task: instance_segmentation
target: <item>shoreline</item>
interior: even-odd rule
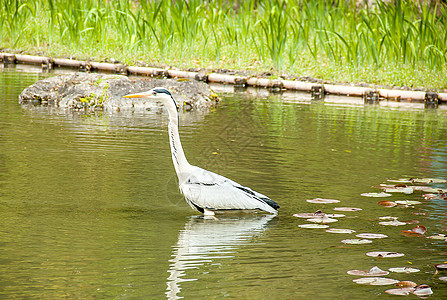
[[[189,79],[193,79],[205,82],[226,84],[230,84],[241,88],[249,86],[254,87],[268,88],[274,91],[288,90],[306,92],[311,93],[314,99],[323,99],[325,94],[347,96],[362,97],[365,103],[377,103],[382,100],[390,100],[406,102],[424,102],[426,107],[437,107],[439,104],[447,102],[447,92],[433,92],[428,90],[394,89],[379,87],[367,87],[359,85],[347,85],[331,83],[297,80],[277,79],[273,79],[260,76],[239,75],[228,74],[224,72],[212,72],[208,73],[203,70],[194,72],[181,70],[150,67],[133,66],[119,63],[109,63],[42,56],[9,53],[5,52],[0,52],[0,63],[7,64],[26,64],[39,65],[44,69],[51,69],[57,67],[66,67],[83,71],[102,71],[124,75],[132,75]]]

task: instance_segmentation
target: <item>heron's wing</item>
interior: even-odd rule
[[[225,177],[203,169],[199,168],[188,177],[188,178],[180,187],[185,196],[194,206],[206,209],[258,209],[274,213],[279,206],[277,203],[260,193],[256,192],[233,181]]]

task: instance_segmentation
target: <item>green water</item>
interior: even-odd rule
[[[166,115],[148,112],[142,113],[86,114],[41,107],[19,106],[17,97],[25,87],[52,74],[0,68],[0,298],[39,299],[81,298],[158,299],[238,298],[245,299],[354,299],[391,297],[383,292],[393,286],[363,286],[351,282],[357,277],[345,274],[350,269],[369,269],[376,265],[383,269],[410,266],[422,269],[417,274],[391,274],[386,277],[429,284],[437,300],[447,297],[447,284],[434,275],[434,264],[447,261],[447,242],[400,235],[400,231],[414,226],[387,227],[378,224],[378,217],[391,215],[403,220],[417,220],[428,229],[427,235],[446,233],[447,200],[424,201],[420,192],[410,195],[394,195],[386,200],[419,200],[424,203],[413,208],[384,208],[376,204],[380,199],[359,196],[365,192],[379,192],[373,186],[401,176],[447,178],[447,114],[445,109],[431,110],[308,102],[303,95],[288,96],[268,95],[262,89],[249,93],[221,94],[223,101],[209,113],[190,112],[180,116],[183,147],[190,162],[219,173],[269,196],[281,205],[278,217],[248,214],[219,216],[219,220],[204,220],[191,210],[178,192],[168,144]],[[358,233],[382,233],[390,236],[367,245],[344,245],[341,240],[356,237],[348,234],[330,234],[321,229],[302,229],[297,226],[307,222],[291,216],[299,212],[315,212],[318,208],[330,213],[335,206],[360,207],[363,211],[349,212],[330,227],[355,229]],[[406,253],[404,257],[378,260],[364,255],[370,251],[393,251]],[[317,197],[339,199],[339,204],[312,204],[305,201]],[[434,185],[446,189],[445,184]]]

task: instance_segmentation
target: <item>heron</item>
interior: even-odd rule
[[[169,118],[168,129],[171,154],[174,167],[178,178],[179,188],[185,198],[187,203],[194,209],[207,216],[214,216],[216,211],[240,210],[242,211],[247,210],[252,211],[256,210],[266,212],[272,214],[277,214],[278,204],[266,196],[247,187],[241,185],[223,176],[190,164],[186,158],[180,139],[179,132],[179,123],[178,106],[176,101],[172,95],[166,88],[160,87],[156,87],[148,91],[134,94],[125,95],[124,98],[144,98],[160,101],[167,110]]]

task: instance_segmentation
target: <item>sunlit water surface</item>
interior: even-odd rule
[[[259,214],[234,214],[219,216],[219,220],[204,220],[187,205],[179,193],[169,151],[166,114],[151,112],[140,113],[86,114],[39,107],[20,106],[16,100],[23,89],[38,80],[55,74],[30,73],[14,69],[0,69],[0,298],[63,298],[184,298],[302,299],[352,299],[389,297],[383,292],[393,286],[363,286],[352,282],[356,277],[345,273],[352,269],[369,269],[376,265],[382,268],[413,266],[422,270],[410,275],[393,273],[386,277],[429,284],[434,292],[433,299],[447,297],[447,284],[434,275],[434,264],[447,261],[447,242],[400,235],[400,231],[414,226],[387,227],[378,224],[379,216],[395,216],[402,220],[417,220],[428,228],[427,235],[445,233],[447,200],[424,201],[419,192],[412,195],[394,195],[386,200],[419,200],[424,203],[413,208],[384,208],[376,204],[381,199],[362,197],[360,193],[381,191],[373,187],[389,179],[406,176],[445,178],[447,173],[447,115],[445,110],[406,109],[307,101],[306,95],[285,96],[269,94],[262,90],[249,93],[221,94],[223,101],[207,113],[193,112],[181,115],[181,138],[189,162],[219,173],[269,196],[282,206],[277,217]],[[330,227],[354,229],[359,233],[382,233],[390,236],[367,245],[346,245],[340,242],[355,235],[326,233],[323,229],[302,229],[297,226],[308,222],[291,216],[299,212],[331,211],[336,206],[360,207],[363,211],[349,212]],[[364,255],[370,251],[394,251],[406,253],[404,257],[378,260]],[[339,199],[339,204],[312,204],[305,201],[317,197]],[[444,183],[435,187],[447,188]]]

